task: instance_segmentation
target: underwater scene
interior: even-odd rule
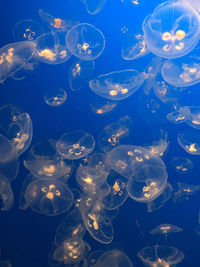
[[[159,0],[80,0],[20,1],[0,0],[0,37],[0,222],[0,267],[175,267],[200,267],[200,94],[199,90],[200,76],[200,0],[163,1]]]

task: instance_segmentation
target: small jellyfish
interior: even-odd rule
[[[174,267],[184,259],[184,254],[176,248],[174,247],[167,246],[155,245],[156,246],[149,247],[145,247],[141,250],[137,254],[145,266],[149,267],[153,267],[157,266],[162,267],[167,267],[174,266]]]
[[[11,209],[14,203],[14,196],[9,182],[8,179],[1,174],[0,175],[0,192],[1,206],[1,210],[3,211],[7,211]]]
[[[138,71],[131,69],[126,69],[128,70],[116,71],[98,76],[97,78],[90,81],[89,84],[90,89],[96,93],[98,95],[108,99],[115,100],[120,100],[124,99],[128,97],[134,93],[140,88],[143,83],[145,79],[145,75],[143,72],[139,73]]]
[[[185,106],[186,107],[180,107],[179,109],[172,112],[168,113],[166,117],[168,118],[166,119],[172,123],[177,124],[179,124],[185,122],[187,122],[188,118],[189,118],[190,112],[189,108]]]
[[[44,33],[44,30],[42,26],[38,23],[32,20],[20,20],[14,27],[13,33],[15,42],[16,41],[32,41],[34,40],[42,34]]]
[[[184,132],[179,134],[177,138],[179,145],[188,153],[194,155],[200,155],[200,138],[199,134],[190,132]]]
[[[131,33],[125,40],[122,46],[122,58],[125,60],[134,60],[142,57],[145,56],[151,52],[148,50],[146,42],[144,40],[144,36],[140,34],[138,34],[136,35]]]
[[[176,58],[181,57],[187,54],[195,47],[199,40],[200,22],[198,13],[189,5],[184,2],[179,1],[177,2],[168,1],[161,4],[155,8],[154,12],[146,17],[143,23],[144,39],[147,44],[149,50],[156,55],[163,58]]]
[[[86,132],[82,131],[73,131],[75,132],[71,132],[63,134],[57,142],[56,145],[56,149],[59,155],[67,159],[74,160],[76,160],[84,157],[91,153],[93,150],[95,145],[95,141],[92,135]]]
[[[92,101],[94,102],[90,104],[90,109],[91,107],[92,112],[98,115],[106,115],[112,112],[117,106],[117,102],[112,100],[107,100],[103,98],[102,98],[97,101]]]
[[[60,31],[56,32],[46,33],[38,37],[35,41],[36,46],[35,57],[38,61],[48,64],[60,64],[65,62],[68,61],[71,56],[71,54],[68,49],[65,43],[65,37],[67,32],[65,31]]]
[[[154,91],[155,94],[157,98],[161,100],[162,102],[167,104],[176,103],[178,98],[179,98],[179,95],[175,88],[172,86],[166,83],[165,81],[161,80],[156,82],[153,87]]]
[[[100,267],[104,266],[109,267],[115,266],[120,267],[126,266],[127,267],[133,267],[133,265],[131,261],[127,255],[123,252],[119,250],[114,249],[105,252],[99,257],[95,265],[96,267]]]
[[[130,133],[131,123],[132,125],[132,120],[127,115],[114,122],[113,122],[107,125],[101,132],[98,139],[98,143],[102,151],[103,151],[106,153],[110,151],[115,147],[119,145],[123,139],[127,137]]]
[[[183,57],[166,61],[163,65],[161,71],[164,80],[168,83],[173,86],[180,87],[186,87],[191,86],[200,82],[200,61],[198,56],[197,60],[194,55],[185,55],[187,56]],[[196,54],[199,54],[199,50],[197,50]]]
[[[200,185],[190,184],[179,182],[177,182],[178,187],[178,191],[174,194],[173,202],[178,203],[176,202],[181,202],[183,200],[187,200],[193,195],[199,192],[200,190]]]
[[[164,223],[166,224],[161,224],[156,227],[152,230],[151,229],[150,234],[154,235],[155,234],[159,234],[163,235],[161,234],[167,235],[168,233],[172,233],[179,232],[183,231],[182,228],[169,224]]]
[[[72,205],[73,203],[73,195],[70,189],[63,183],[57,180],[44,180],[36,179],[31,182],[27,187],[24,196],[27,203],[27,206],[30,206],[35,212],[46,215],[57,215],[67,211]]]
[[[90,15],[94,15],[100,12],[103,8],[107,0],[95,0],[97,1],[89,0],[82,0],[82,1],[85,6],[87,11]]]
[[[41,19],[46,25],[48,27],[52,30],[55,31],[61,31],[63,30],[68,31],[70,28],[78,23],[79,22],[73,19],[63,19],[56,17],[55,17],[41,9],[40,10],[39,8],[38,13]]]
[[[68,74],[68,79],[70,87],[70,88],[72,91],[76,91],[80,90],[85,86],[87,85],[89,80],[90,80],[92,74],[95,67],[95,63],[96,62],[87,60],[87,61],[77,59],[71,66],[70,66]]]
[[[193,167],[193,163],[189,158],[179,157],[173,157],[171,160],[171,164],[176,172],[183,174],[186,173],[190,172]]]
[[[92,25],[86,23],[82,23],[74,26],[67,32],[66,39],[66,43],[69,50],[72,54],[80,59],[85,60],[93,60],[97,58],[103,53],[105,45],[105,40],[104,36],[101,31]]]
[[[160,162],[160,160],[158,160],[154,158],[155,159],[152,159],[147,163],[137,167],[133,172],[127,183],[127,190],[130,197],[134,200],[138,202],[147,202],[151,201],[155,199],[161,195],[165,188],[168,176],[164,162]]]
[[[45,93],[44,98],[45,102],[50,106],[56,107],[60,106],[64,104],[67,98],[67,92],[61,88],[57,88],[49,90]]]
[[[167,182],[165,188],[160,196],[154,200],[149,202],[147,202],[147,210],[148,212],[152,212],[158,210],[163,207],[166,202],[168,201],[172,194],[173,189],[171,185]]]
[[[11,43],[4,46],[0,49],[0,83],[2,83],[9,77],[15,79],[15,77],[20,70],[33,70],[34,68],[34,63],[30,61],[33,58],[35,51],[36,46],[34,42],[28,41],[21,41],[23,42]]]
[[[187,118],[186,123],[193,128],[198,129],[200,129],[200,106],[186,106],[182,108],[188,109],[188,114]]]

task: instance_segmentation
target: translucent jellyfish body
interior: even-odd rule
[[[46,25],[48,27],[52,30],[55,31],[69,30],[71,27],[78,23],[76,20],[72,19],[67,19],[69,20],[59,18],[52,15],[48,13],[41,9],[39,9],[38,12],[39,15],[42,20]]]
[[[36,179],[31,182],[26,189],[25,194],[24,196],[27,203],[27,207],[30,206],[35,212],[40,213],[46,215],[57,215],[62,213],[66,211],[72,206],[73,202],[73,195],[70,189],[63,183],[57,180],[51,181],[53,180],[44,180]]]
[[[165,234],[165,235],[169,233],[174,233],[183,231],[182,228],[178,227],[174,225],[168,224],[164,223],[166,224],[163,224],[159,225],[150,231],[150,233],[154,235],[155,234]]]
[[[109,164],[112,169],[119,173],[123,176],[129,179],[132,175],[135,170],[136,170],[137,166],[146,166],[144,165],[149,163],[147,162],[151,162],[151,158],[156,160],[156,164],[160,164],[163,165],[163,162],[160,157],[154,155],[147,149],[142,147],[130,145],[121,145],[108,152],[107,155],[107,159]]]
[[[122,58],[125,60],[133,60],[144,56],[150,53],[150,51],[148,50],[146,42],[144,40],[144,36],[140,34],[134,35],[135,34],[130,34],[125,40],[122,46]]]
[[[63,134],[57,142],[56,145],[56,149],[59,154],[63,157],[67,159],[74,160],[82,158],[86,156],[92,152],[94,148],[95,144],[95,141],[92,135],[86,132],[82,131],[74,131],[76,132],[71,132]]]
[[[95,265],[97,267],[105,266],[110,267],[114,266],[121,267],[125,266],[128,267],[133,267],[132,263],[128,256],[123,252],[119,250],[113,249],[115,250],[111,250],[107,251],[100,256],[97,261]]]
[[[32,41],[34,40],[42,34],[44,33],[44,30],[42,26],[38,23],[32,20],[20,20],[15,26],[13,32],[15,42],[16,41]]]
[[[138,71],[131,69],[126,69],[128,70],[117,71],[105,74],[99,76],[95,79],[89,82],[89,86],[96,94],[108,99],[115,100],[120,100],[124,99],[128,97],[138,90],[144,81],[145,80],[145,76],[143,72],[139,73]]]
[[[14,203],[14,198],[12,190],[9,182],[8,179],[1,174],[0,175],[0,198],[2,203],[1,205],[1,209],[2,211],[6,211],[11,209]]]
[[[107,0],[99,0],[95,1],[91,0],[82,0],[82,1],[86,7],[87,12],[92,15],[94,15],[100,12],[103,8]]]
[[[145,247],[141,250],[138,252],[138,256],[142,261],[144,265],[148,267],[159,266],[166,266],[170,267],[171,266],[175,266],[183,260],[184,256],[184,254],[176,248],[167,246],[154,245],[156,246],[149,247]]]
[[[196,84],[200,82],[200,63],[199,58],[196,58],[190,55],[186,55],[185,57],[171,60],[169,60],[165,62],[161,70],[163,78],[166,82],[174,86],[179,87],[187,87]]]
[[[180,57],[190,52],[194,48],[197,43],[199,39],[200,22],[198,13],[189,5],[184,2],[177,1],[177,2],[168,1],[163,3],[156,7],[156,8],[152,14],[146,17],[143,23],[144,38],[149,50],[156,55],[160,57],[169,58],[175,58]]]
[[[187,121],[189,117],[190,113],[190,112],[189,108],[185,106],[186,107],[181,107],[177,110],[167,114],[167,117],[168,121],[169,121],[175,124],[179,124]]]
[[[138,202],[146,202],[151,201],[155,199],[160,196],[164,189],[165,188],[168,176],[166,170],[165,164],[158,159],[153,159],[149,160],[148,163],[141,164],[141,166],[138,166],[133,172],[127,184],[127,189],[129,196],[133,199]]]
[[[183,200],[187,200],[193,195],[199,192],[200,190],[200,185],[190,184],[183,183],[179,182],[177,182],[178,187],[178,191],[174,194],[173,202],[179,202]]]
[[[35,58],[39,61],[48,64],[60,64],[66,62],[71,56],[71,54],[68,49],[65,43],[65,37],[67,32],[65,31],[60,31],[56,32],[46,33],[38,37],[35,41],[36,45],[36,49]]]
[[[117,106],[117,101],[109,100],[107,100],[98,96],[97,95],[98,99],[98,103],[97,101],[93,101],[90,105],[90,107],[93,113],[97,114],[98,115],[106,115],[112,112]]]
[[[7,162],[12,160],[16,158],[22,154],[29,146],[31,142],[33,133],[32,121],[28,113],[23,113],[19,115],[14,115],[14,110],[12,106],[9,107],[5,105],[1,108],[0,112],[0,116],[3,116],[2,119],[3,130],[5,135],[0,134],[0,146],[1,150],[0,157],[0,162]],[[9,114],[4,115],[8,112]]]
[[[70,66],[68,74],[70,88],[72,91],[76,91],[81,89],[85,86],[87,85],[88,81],[89,81],[95,67],[95,62],[93,61],[89,61],[77,60]]]
[[[64,262],[64,264],[74,264],[78,263],[83,259],[90,249],[90,246],[85,242],[81,239],[74,238],[71,238],[64,240],[62,243],[57,246],[53,253],[53,259],[57,261],[58,262]]]
[[[105,45],[105,39],[102,32],[94,26],[86,23],[82,23],[74,26],[67,32],[66,39],[66,43],[69,50],[72,54],[80,59],[85,60],[93,60],[99,57],[103,52]]]
[[[129,135],[132,121],[128,116],[124,116],[117,121],[115,122],[113,122],[106,126],[101,132],[98,139],[98,143],[102,151],[106,152],[105,153],[111,150],[115,147],[119,145],[121,141],[122,140]]]
[[[9,77],[13,78],[14,79],[17,74],[21,69],[26,70],[33,70],[34,66],[33,63],[29,62],[29,60],[33,58],[35,51],[35,47],[36,47],[34,42],[27,41],[21,42],[13,43],[3,46],[0,50],[0,83],[2,83]]]
[[[176,172],[183,174],[186,173],[190,172],[193,167],[193,163],[189,158],[177,157],[173,157],[171,160],[171,164]]]
[[[188,153],[194,155],[200,155],[200,138],[199,134],[195,133],[183,132],[184,133],[180,133],[177,138],[179,145]]]
[[[49,90],[45,93],[44,98],[45,102],[50,106],[56,107],[60,106],[64,104],[67,98],[67,92],[61,88],[57,88]]]

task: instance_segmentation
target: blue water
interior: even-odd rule
[[[179,132],[192,129],[185,123],[177,125],[173,124],[166,120],[166,115],[170,109],[169,105],[164,104],[152,93],[148,96],[144,95],[142,88],[130,97],[119,102],[117,108],[106,116],[99,116],[91,111],[90,104],[98,100],[92,91],[86,86],[80,91],[74,92],[70,90],[67,80],[68,70],[71,64],[75,61],[75,57],[71,57],[66,63],[55,65],[40,63],[38,67],[32,72],[27,73],[26,78],[22,80],[15,80],[8,78],[0,87],[0,106],[7,104],[15,104],[30,115],[33,123],[33,137],[31,145],[41,140],[46,140],[50,138],[58,139],[63,133],[78,130],[83,130],[91,133],[97,142],[100,131],[108,124],[126,115],[132,119],[133,123],[132,131],[129,138],[131,144],[143,146],[155,130],[164,129],[168,134],[169,149],[163,158],[166,165],[169,181],[173,188],[173,192],[177,191],[177,181],[189,184],[199,184],[200,171],[199,166],[199,156],[194,156],[187,153],[180,147],[177,141],[177,136]],[[154,8],[163,1],[143,1],[138,5],[132,4],[127,0],[125,4],[117,0],[108,0],[102,11],[95,15],[89,15],[82,4],[77,0],[72,5],[66,0],[52,1],[21,1],[1,0],[0,7],[0,47],[13,42],[13,28],[18,21],[25,19],[30,19],[42,24],[37,10],[41,9],[55,16],[64,18],[69,16],[74,17],[80,21],[92,24],[103,32],[106,44],[103,54],[97,59],[93,77],[113,71],[132,68],[142,72],[153,58],[152,54],[134,61],[124,61],[121,56],[121,48],[123,42],[129,32],[142,33],[142,21],[149,13],[153,12]],[[162,208],[151,213],[147,212],[146,204],[136,202],[129,198],[119,210],[116,218],[112,221],[114,229],[114,238],[111,244],[103,245],[91,238],[87,232],[83,239],[91,245],[91,251],[100,250],[105,251],[116,248],[125,252],[136,267],[144,266],[136,254],[144,247],[159,244],[169,245],[177,248],[185,254],[185,259],[177,266],[190,267],[196,267],[200,266],[199,252],[200,238],[195,231],[198,221],[199,203],[200,199],[198,193],[185,200],[176,203],[172,201],[174,192],[172,196]],[[23,167],[23,161],[27,158],[29,149],[19,157],[20,169],[17,178],[11,182],[15,200],[13,208],[7,212],[0,211],[0,247],[2,260],[8,259],[13,267],[43,267],[50,266],[48,262],[48,255],[51,250],[57,226],[66,214],[55,216],[47,216],[36,213],[30,209],[24,210],[19,210],[19,196],[23,181],[29,172]],[[44,95],[47,90],[55,87],[65,89],[67,93],[67,100],[62,106],[55,108],[47,105],[44,100]],[[181,227],[183,232],[169,235],[166,241],[164,237],[148,234],[152,229],[162,223],[169,223]],[[179,101],[180,105],[199,105],[200,94],[198,84],[181,93]],[[172,167],[171,160],[174,156],[190,158],[194,164],[193,170],[186,174],[178,174]],[[147,108],[147,99],[153,99],[159,103],[159,107],[155,114],[151,113]],[[75,171],[69,181],[69,186],[74,187]],[[120,31],[124,26],[128,29],[127,34]]]

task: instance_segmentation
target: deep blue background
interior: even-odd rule
[[[133,121],[133,131],[131,135],[131,143],[137,145],[143,145],[155,129],[163,129],[168,132],[169,146],[168,152],[164,158],[166,164],[170,183],[176,189],[176,181],[199,184],[200,171],[199,166],[199,156],[192,156],[183,151],[179,146],[176,139],[179,132],[190,129],[186,124],[174,125],[165,120],[165,114],[170,108],[162,103],[152,94],[148,97],[144,95],[141,87],[135,94],[119,103],[117,109],[109,115],[100,117],[94,114],[90,109],[89,104],[99,100],[88,87],[78,92],[71,92],[67,81],[67,72],[69,67],[76,58],[72,57],[69,62],[59,65],[40,64],[38,68],[32,73],[27,74],[26,80],[18,81],[8,79],[4,84],[0,85],[0,104],[10,103],[19,105],[24,111],[29,113],[32,119],[34,131],[32,145],[40,140],[45,140],[49,138],[57,138],[65,132],[81,129],[91,133],[96,140],[103,127],[125,115],[129,115]],[[132,68],[142,72],[151,60],[152,55],[133,61],[124,61],[121,57],[121,46],[126,36],[121,32],[121,27],[126,26],[129,32],[141,33],[142,20],[162,1],[144,1],[138,6],[122,3],[118,0],[108,0],[102,12],[94,16],[88,15],[78,0],[74,0],[74,7],[70,8],[66,0],[35,1],[31,0],[0,0],[0,47],[13,42],[13,29],[16,23],[23,19],[31,19],[42,23],[38,15],[38,9],[43,9],[53,15],[63,18],[74,15],[81,22],[92,23],[104,33],[106,41],[106,47],[101,57],[96,60],[96,65],[94,76],[116,70]],[[145,246],[166,243],[163,238],[150,235],[149,231],[161,223],[170,223],[183,228],[183,232],[171,235],[167,240],[167,244],[176,247],[185,253],[185,259],[179,266],[200,266],[199,254],[200,238],[193,230],[198,223],[198,214],[200,197],[197,193],[190,200],[175,204],[170,199],[163,208],[152,213],[147,213],[146,205],[137,203],[130,199],[120,208],[118,216],[114,219],[113,224],[115,232],[113,243],[109,245],[102,245],[95,241],[86,233],[85,239],[91,245],[92,250],[101,249],[106,250],[112,248],[122,249],[130,258],[136,266],[143,266],[137,256],[137,252]],[[11,185],[14,192],[15,200],[14,207],[9,212],[0,212],[0,248],[2,252],[2,259],[9,259],[13,267],[48,267],[48,254],[51,248],[56,228],[65,214],[53,217],[48,217],[35,213],[30,209],[24,211],[19,209],[19,196],[21,185],[28,172],[23,166],[23,161],[27,156],[27,152],[20,157],[20,171],[17,179],[13,181]],[[63,106],[56,108],[48,106],[44,101],[44,93],[49,89],[54,87],[63,88],[67,91],[68,99]],[[193,171],[183,176],[174,172],[170,161],[173,156],[189,157],[194,163]],[[200,94],[198,85],[192,87],[190,91],[183,92],[179,103],[190,105],[199,105]],[[160,104],[160,108],[154,116],[146,107],[147,98],[153,98]],[[139,228],[136,224],[136,218],[139,223]],[[74,180],[74,175],[70,178]]]

